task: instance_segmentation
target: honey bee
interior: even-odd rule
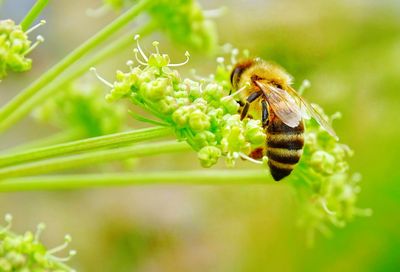
[[[237,91],[240,98],[239,102],[241,105],[241,120],[246,117],[255,118],[261,118],[263,126],[266,130],[267,139],[265,148],[257,149],[248,155],[254,159],[261,159],[265,154],[268,158],[268,164],[271,174],[275,181],[278,181],[289,175],[299,161],[303,152],[304,140],[304,126],[303,119],[309,119],[313,117],[326,131],[337,139],[335,132],[323,117],[291,87],[292,79],[288,73],[278,66],[259,59],[249,59],[238,62],[234,67],[231,74],[231,82],[233,89]]]

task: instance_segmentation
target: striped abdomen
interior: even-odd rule
[[[293,128],[286,125],[278,118],[274,117],[269,122],[267,129],[267,150],[266,154],[268,158],[268,163],[272,177],[277,181],[289,175],[300,159],[303,151],[304,141],[304,126],[302,120],[298,126]]]

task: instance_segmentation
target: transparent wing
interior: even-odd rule
[[[302,111],[295,99],[285,91],[271,85],[266,82],[262,81],[256,81],[257,86],[258,85],[265,95],[269,105],[280,120],[284,123],[290,127],[294,127],[298,126],[302,118],[303,118]]]
[[[339,139],[338,138],[335,132],[331,126],[325,118],[317,111],[316,111],[314,107],[300,96],[292,87],[288,87],[288,91],[292,97],[298,100],[300,105],[300,108],[305,109],[306,115],[308,112],[311,116],[313,118],[331,135],[337,139]]]

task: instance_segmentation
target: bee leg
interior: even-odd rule
[[[262,95],[262,91],[258,91],[260,92],[255,92],[249,95],[243,108],[241,114],[241,120],[243,120],[246,116],[248,112],[250,104]]]
[[[243,120],[246,116],[248,112],[250,104],[251,103],[247,102],[244,104],[243,110],[242,108],[240,119]]]
[[[246,104],[244,103],[240,100],[235,101],[242,107]]]
[[[268,106],[267,102],[264,100],[260,103],[262,103],[262,124],[264,127],[268,125],[269,121],[269,120],[268,116],[269,118]]]

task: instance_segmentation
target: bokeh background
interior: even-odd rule
[[[313,247],[307,247],[305,230],[298,228],[296,202],[290,188],[282,182],[276,185],[218,186],[153,186],[98,189],[58,192],[36,192],[2,193],[0,197],[0,215],[10,211],[15,217],[13,230],[20,232],[35,228],[37,222],[46,222],[48,227],[43,236],[44,243],[50,247],[60,244],[65,233],[70,233],[73,238],[71,247],[77,249],[78,255],[69,263],[80,271],[380,271],[400,271],[400,168],[398,162],[400,123],[400,1],[353,0],[325,1],[302,0],[298,1],[280,0],[221,1],[201,0],[201,4],[209,10],[223,5],[227,7],[226,13],[216,20],[221,43],[228,42],[241,49],[247,48],[255,55],[277,62],[287,69],[295,78],[297,87],[303,79],[309,79],[313,86],[305,92],[307,99],[323,106],[328,113],[341,112],[344,118],[335,122],[334,126],[343,143],[347,144],[356,152],[351,161],[351,168],[363,176],[358,206],[372,208],[374,213],[371,218],[357,218],[342,229],[334,229],[331,237],[318,236]],[[118,14],[112,12],[100,18],[88,18],[84,10],[101,5],[97,0],[52,1],[43,15],[49,22],[38,31],[47,39],[32,55],[35,68],[31,71],[20,75],[12,74],[0,84],[0,103],[4,104],[26,85],[106,24]],[[0,148],[4,149],[57,132],[60,128],[26,119],[0,138]],[[143,159],[129,164],[133,170],[199,169],[195,154],[180,154]],[[5,0],[0,9],[0,19],[11,18],[19,22],[34,1]],[[104,76],[112,80],[115,69],[123,67],[126,59],[130,58],[131,48],[98,66]],[[206,73],[214,66],[214,59],[197,52],[188,67]],[[184,49],[175,46],[160,33],[142,40],[149,45],[154,38],[160,40],[164,50],[180,57]],[[119,165],[110,164],[81,170],[95,172],[119,169]],[[138,127],[143,125],[130,121],[129,126]]]

